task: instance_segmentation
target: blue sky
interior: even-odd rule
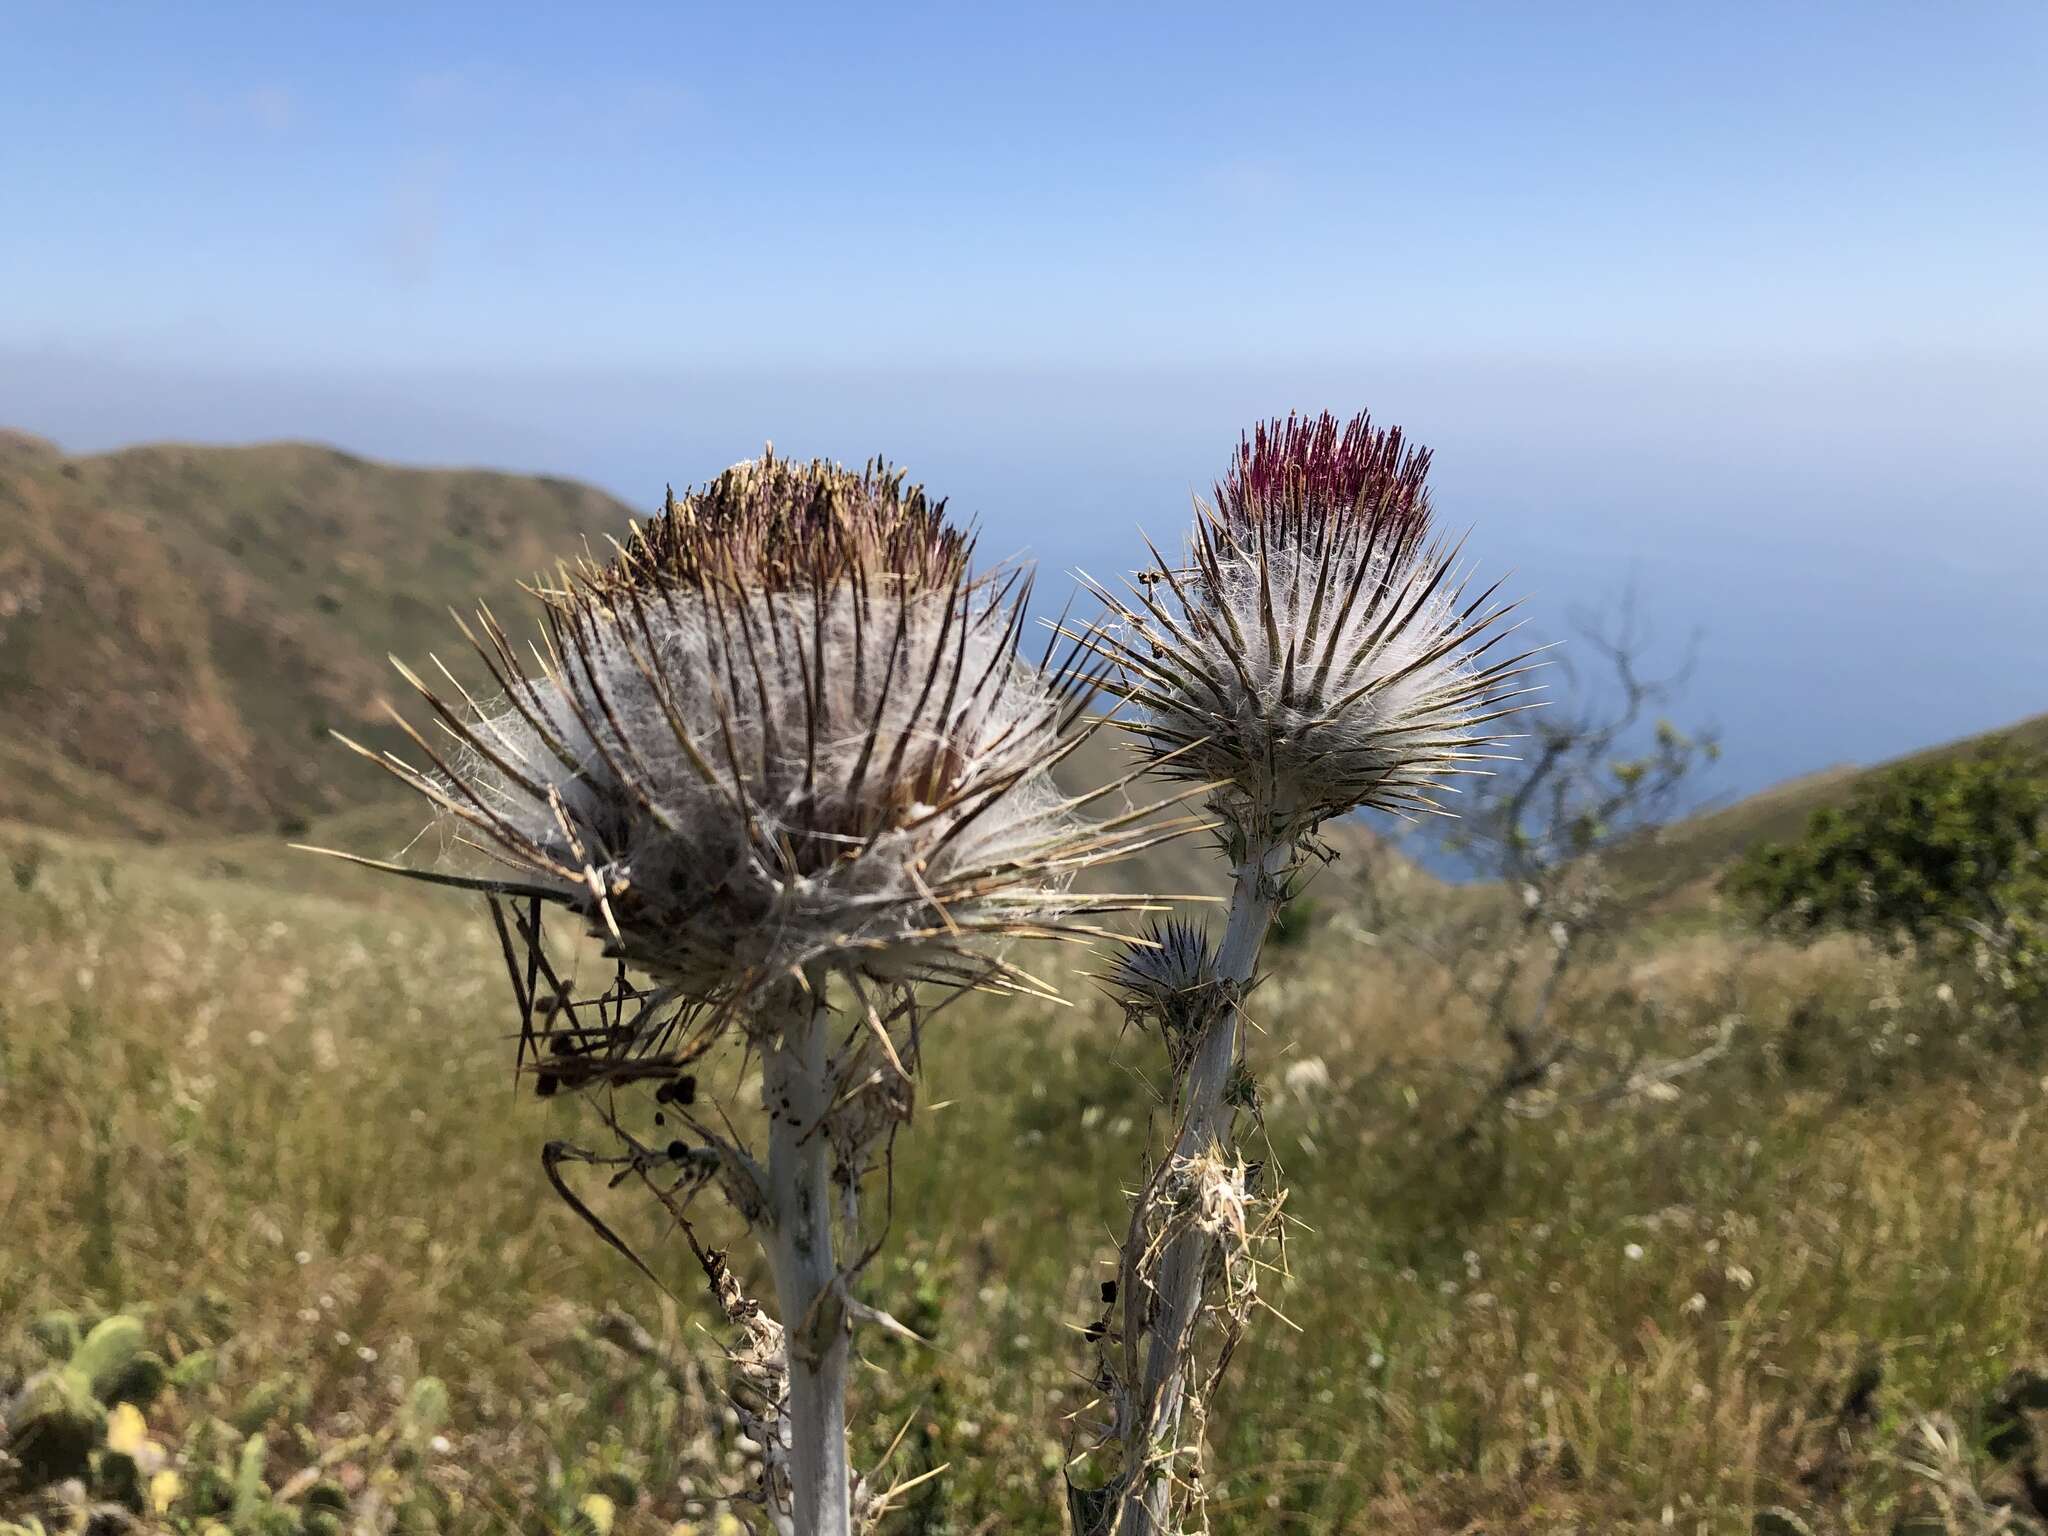
[[[1728,729],[1732,788],[2048,709],[2048,650],[2032,617],[2048,555],[2048,278],[2048,6],[2010,3],[1198,5],[889,7],[118,5],[0,0],[0,419],[87,450],[136,439],[314,437],[405,460],[485,462],[585,476],[643,505],[774,438],[787,450],[855,458],[883,448],[981,515],[991,545],[1100,569],[1122,562],[1131,523],[1168,531],[1252,415],[1368,405],[1438,448],[1440,501],[1552,620],[1636,581],[1672,636],[1704,632],[1696,707]]]
[[[462,360],[509,366],[899,361],[1003,364],[1342,360],[1360,351],[1592,354],[2048,346],[2048,287],[2037,276],[2047,228],[2048,10],[2037,3],[1431,4],[1316,6],[910,6],[92,5],[9,1],[0,133],[9,207],[34,210],[0,244],[0,282],[37,300],[0,323],[9,339],[94,342],[149,356],[387,365]]]

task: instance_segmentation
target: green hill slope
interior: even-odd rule
[[[1815,811],[1845,803],[1858,785],[1868,777],[1904,763],[1941,760],[1999,741],[2011,742],[2033,751],[2048,752],[2048,713],[1991,732],[1943,744],[1870,767],[1839,766],[1791,780],[1729,805],[1673,823],[1617,860],[1623,871],[1651,878],[1662,888],[1692,885],[1715,876],[1748,849],[1760,843],[1797,838]]]
[[[0,714],[8,723],[0,765],[0,817],[64,828],[168,834],[268,830],[387,794],[381,775],[332,748],[330,727],[382,744],[397,740],[381,723],[376,701],[393,690],[385,652],[416,658],[451,645],[450,607],[515,598],[517,583],[589,539],[624,529],[630,509],[594,489],[564,481],[476,471],[399,469],[303,443],[227,448],[162,445],[76,459],[36,439],[4,434],[0,445]]]

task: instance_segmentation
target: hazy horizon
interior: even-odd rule
[[[1677,718],[1721,728],[1727,752],[1710,790],[1737,795],[1840,762],[1870,762],[2048,710],[2034,585],[2048,565],[2048,525],[2034,488],[2048,482],[2048,445],[2028,433],[2034,402],[2048,397],[2048,370],[1975,360],[1691,365],[1443,362],[1222,374],[1148,370],[746,373],[565,379],[460,373],[364,376],[167,372],[0,350],[0,423],[49,437],[76,454],[150,441],[316,440],[371,458],[561,475],[598,485],[640,512],[772,439],[782,451],[854,461],[885,453],[979,524],[987,557],[1035,557],[1044,595],[1063,593],[1075,567],[1106,578],[1135,563],[1138,531],[1173,539],[1245,422],[1287,410],[1372,408],[1437,451],[1433,481],[1445,523],[1471,532],[1473,558],[1527,598],[1532,630],[1547,639],[1634,588],[1654,636],[1653,659],[1675,660],[1697,634],[1697,665]]]
[[[1169,538],[1246,424],[1287,410],[1371,411],[1436,449],[1438,504],[1486,571],[1511,570],[1542,634],[1636,586],[1669,656],[1702,635],[1686,717],[1719,724],[1728,746],[1717,789],[1738,793],[1845,759],[1866,762],[2048,709],[2048,650],[2034,616],[2048,559],[2048,220],[2039,147],[2048,140],[2048,9],[2006,0],[1938,11],[1910,4],[1303,6],[1282,27],[1225,4],[1150,10],[777,7],[735,12],[623,3],[552,15],[469,4],[278,9],[235,0],[192,13],[0,0],[0,36],[39,67],[0,101],[0,198],[33,214],[0,236],[1,362],[0,420],[87,452],[133,441],[313,439],[398,462],[480,464],[590,480],[639,509],[773,440],[790,454],[894,458],[984,526],[984,550],[1107,575],[1132,562],[1135,524]]]

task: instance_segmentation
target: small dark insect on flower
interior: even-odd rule
[[[685,1074],[656,1089],[655,1100],[658,1104],[673,1104],[687,1106],[693,1103],[695,1098],[696,1080],[693,1074]]]
[[[1483,728],[1513,711],[1527,656],[1487,661],[1510,606],[1496,603],[1497,584],[1471,597],[1455,551],[1431,540],[1431,508],[1425,482],[1430,455],[1360,414],[1344,425],[1328,413],[1262,423],[1242,440],[1211,504],[1200,504],[1188,561],[1171,563],[1162,555],[1128,587],[1131,604],[1097,586],[1115,619],[1102,646],[1123,672],[1144,717],[1132,727],[1168,775],[1228,784],[1211,799],[1228,824],[1254,843],[1293,842],[1330,817],[1365,805],[1399,812],[1435,810],[1447,776],[1474,772],[1498,739]]]

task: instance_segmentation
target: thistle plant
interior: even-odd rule
[[[888,1501],[848,1468],[844,1399],[851,1327],[888,1316],[857,1298],[852,1282],[880,1243],[861,1197],[913,1110],[922,1031],[933,997],[975,987],[1049,996],[1047,985],[997,952],[1012,937],[1089,940],[1096,916],[1135,899],[1076,895],[1075,874],[1179,830],[1135,812],[1092,823],[1086,805],[1124,782],[1070,798],[1049,772],[1079,739],[1102,666],[1079,651],[1033,665],[1019,651],[1028,578],[1015,571],[975,574],[970,539],[899,472],[786,462],[769,453],[678,499],[600,562],[586,557],[537,590],[543,631],[529,664],[487,609],[467,633],[493,686],[482,703],[444,668],[441,692],[406,670],[444,739],[410,733],[426,764],[378,759],[435,806],[451,847],[487,869],[386,869],[487,895],[520,1015],[518,1066],[542,1094],[583,1088],[620,1147],[608,1157],[552,1141],[543,1159],[557,1190],[623,1249],[564,1183],[563,1164],[596,1161],[647,1184],[683,1226],[738,1337],[732,1356],[764,1461],[759,1497],[780,1530],[844,1533]],[[776,1295],[771,1321],[688,1225],[690,1200],[715,1187],[760,1238]],[[766,1147],[749,1146],[723,1107],[698,1102],[697,1066],[729,1040],[758,1065]],[[600,948],[613,979],[597,996],[577,996],[541,931],[548,911]],[[687,1130],[649,1133],[647,1116]]]
[[[1262,423],[1242,440],[1210,503],[1199,502],[1187,559],[1173,562],[1151,547],[1152,563],[1118,594],[1096,587],[1111,616],[1094,645],[1121,673],[1135,712],[1128,725],[1160,774],[1215,784],[1207,798],[1233,878],[1226,920],[1214,952],[1187,931],[1148,934],[1111,974],[1134,1018],[1155,1025],[1164,1040],[1179,1128],[1169,1152],[1140,1184],[1120,1264],[1118,1310],[1103,1323],[1097,1382],[1110,1411],[1098,1434],[1118,1468],[1104,1486],[1071,1494],[1075,1522],[1088,1532],[1150,1533],[1178,1528],[1199,1504],[1200,1413],[1206,1390],[1194,1341],[1207,1313],[1220,1325],[1221,1343],[1207,1370],[1220,1371],[1255,1299],[1259,1241],[1277,1231],[1278,1188],[1235,1149],[1234,1117],[1256,1101],[1242,1057],[1244,1007],[1273,915],[1298,886],[1324,821],[1365,807],[1402,815],[1434,814],[1458,775],[1479,772],[1502,738],[1491,729],[1520,706],[1527,655],[1491,656],[1509,629],[1496,584],[1474,591],[1457,549],[1435,538],[1426,483],[1429,455],[1361,414],[1346,425],[1327,415]]]

